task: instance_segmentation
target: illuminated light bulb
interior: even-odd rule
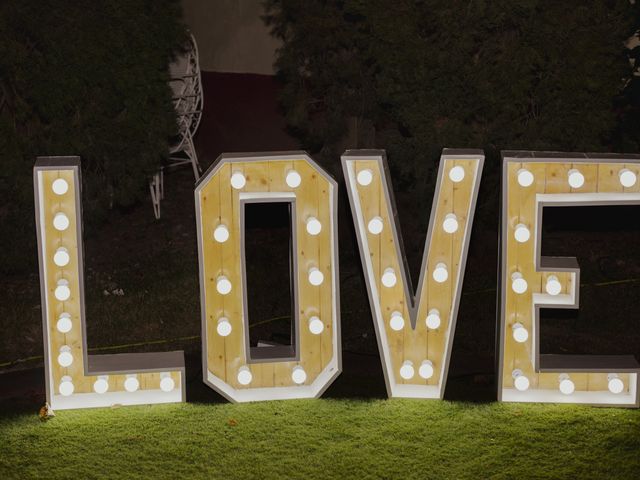
[[[61,378],[61,381],[58,388],[59,392],[62,396],[69,396],[73,394],[74,390],[74,383],[73,385],[71,376],[66,375]]]
[[[512,373],[512,377],[514,381],[514,387],[519,391],[525,391],[529,389],[530,383],[529,379],[523,373],[521,369],[515,369]]]
[[[71,348],[67,345],[63,345],[58,352],[60,352],[57,359],[60,366],[65,367],[69,367],[73,362],[73,356],[71,352]]]
[[[562,374],[558,377],[559,381],[559,388],[560,392],[566,395],[572,394],[575,390],[575,384],[570,378],[568,374]]]
[[[545,288],[547,293],[554,296],[559,294],[562,289],[562,285],[558,279],[555,275],[551,275],[547,277]]]
[[[301,183],[302,178],[298,172],[294,170],[290,170],[287,174],[285,180],[287,185],[291,188],[297,188]]]
[[[523,343],[527,341],[529,336],[528,330],[520,323],[516,323],[512,325],[512,335],[514,340],[519,343]]]
[[[216,288],[219,294],[226,295],[230,293],[232,289],[232,285],[231,283],[226,276],[222,275],[217,278],[216,283]]]
[[[132,393],[138,390],[140,385],[137,375],[133,374],[127,374],[126,377],[124,384],[124,387],[127,392]]]
[[[516,174],[518,178],[518,184],[522,187],[530,187],[533,183],[534,178],[531,172],[525,168],[521,168]]]
[[[396,285],[397,279],[395,272],[393,268],[390,267],[385,269],[383,274],[381,278],[381,282],[385,287],[390,288]]]
[[[381,233],[383,229],[384,224],[382,218],[378,216],[376,216],[369,221],[368,226],[368,231],[372,234],[377,235]]]
[[[324,328],[324,324],[318,316],[313,316],[309,318],[308,324],[309,330],[312,334],[317,335],[321,334],[323,332]]]
[[[215,228],[214,233],[214,238],[218,243],[222,243],[226,242],[229,238],[230,234],[228,228],[224,225],[219,225]]]
[[[103,394],[107,392],[109,388],[108,377],[109,376],[99,376],[93,385],[93,389],[96,393],[101,394]]]
[[[528,288],[528,285],[522,274],[519,272],[514,272],[511,277],[512,281],[512,290],[518,294],[522,294],[526,292]]]
[[[244,188],[246,184],[246,179],[244,175],[240,172],[235,171],[232,175],[230,181],[232,187],[237,190]]]
[[[61,178],[58,178],[52,182],[52,189],[55,194],[60,195],[67,193],[69,185],[68,184],[66,180]]]
[[[576,169],[570,169],[568,173],[568,182],[571,187],[576,189],[581,188],[584,184],[585,180],[584,176],[581,172]]]
[[[454,213],[450,213],[445,216],[442,226],[445,232],[450,234],[454,233],[458,230],[459,226],[457,217]]]
[[[54,216],[53,223],[54,228],[59,231],[63,231],[67,229],[69,227],[70,223],[69,219],[64,213],[60,212]]]
[[[59,247],[56,251],[53,257],[53,260],[57,267],[63,267],[68,264],[70,260],[70,256],[68,250],[64,247]]]
[[[248,385],[251,383],[252,379],[252,374],[250,370],[247,366],[243,366],[238,370],[237,377],[237,381],[242,385]]]
[[[624,384],[617,374],[613,373],[608,375],[608,388],[611,393],[615,394],[619,394],[623,392],[624,388]]]
[[[70,314],[63,312],[60,316],[56,324],[57,330],[61,333],[68,333],[72,328],[72,322]]]
[[[524,243],[528,241],[530,238],[530,231],[527,227],[527,226],[521,223],[517,225],[516,226],[514,232],[514,237],[516,241],[520,243]]]
[[[321,232],[322,226],[320,221],[316,218],[312,216],[307,218],[306,223],[306,227],[307,233],[314,236],[319,234]]]
[[[401,313],[397,311],[395,311],[391,314],[390,319],[390,325],[391,329],[395,331],[399,331],[403,329],[404,327],[405,322],[403,317]]]
[[[318,286],[322,284],[324,280],[324,276],[322,272],[317,268],[313,267],[309,269],[308,276],[308,280],[310,284],[314,286]]]
[[[406,360],[402,365],[400,369],[400,375],[403,379],[408,380],[414,377],[415,373],[415,370],[413,366],[413,362],[410,361],[410,360]]]
[[[65,279],[60,279],[57,284],[54,293],[55,298],[60,301],[65,301],[70,298],[71,292],[69,286],[69,282]]]
[[[632,187],[636,184],[637,178],[637,174],[632,171],[626,168],[624,168],[619,171],[619,180],[622,186],[626,188]]]
[[[307,379],[307,375],[304,369],[300,366],[295,366],[292,371],[291,376],[293,382],[299,385],[304,383]]]
[[[421,364],[419,368],[419,376],[424,379],[428,379],[432,377],[434,373],[434,369],[433,364],[430,360],[424,360]]]
[[[464,179],[465,175],[465,171],[463,167],[461,166],[455,166],[450,169],[449,174],[449,179],[455,183],[459,183],[460,182]]]
[[[448,278],[448,273],[447,266],[443,263],[438,263],[435,267],[435,268],[432,274],[433,279],[438,283],[442,283],[446,281]]]
[[[426,320],[426,325],[428,329],[434,330],[440,327],[441,323],[441,319],[439,310],[434,308],[429,311]]]
[[[371,184],[373,179],[373,173],[370,169],[365,169],[358,172],[357,177],[357,182],[362,186],[367,186]]]
[[[232,331],[232,326],[227,317],[220,317],[218,320],[216,329],[218,334],[223,337],[225,337],[229,335]]]
[[[162,391],[167,393],[173,391],[175,387],[175,382],[170,373],[168,372],[163,372],[162,374],[161,372],[160,388]]]

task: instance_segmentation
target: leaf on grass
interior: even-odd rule
[[[55,414],[48,403],[44,403],[46,404],[42,406],[39,411],[39,417],[41,421],[46,421],[55,416]]]

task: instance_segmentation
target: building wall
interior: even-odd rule
[[[185,21],[194,35],[198,44],[201,67],[203,71],[260,74],[272,75],[276,49],[279,45],[278,41],[270,36],[269,31],[260,17],[263,15],[262,0],[182,0]]]

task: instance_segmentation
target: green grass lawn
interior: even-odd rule
[[[222,479],[321,478],[473,478],[640,479],[640,410],[548,405],[481,404],[429,401],[393,400],[342,400],[320,399],[246,404],[187,404],[58,412],[56,417],[42,423],[35,414],[4,413],[0,421],[0,478],[218,478]]]

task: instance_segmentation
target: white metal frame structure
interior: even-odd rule
[[[161,214],[160,203],[164,196],[164,169],[183,165],[190,164],[193,170],[195,181],[199,179],[202,171],[198,160],[193,138],[199,126],[202,116],[204,102],[197,44],[194,36],[190,34],[190,39],[187,50],[170,65],[170,79],[169,84],[173,92],[172,102],[177,116],[178,134],[169,149],[169,163],[160,169],[151,177],[149,185],[155,218],[159,219]]]

